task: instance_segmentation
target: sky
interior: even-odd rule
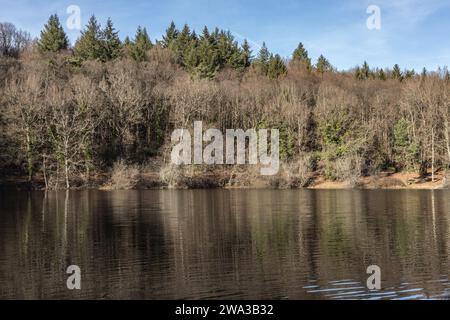
[[[81,23],[83,27],[93,13],[103,25],[110,16],[121,38],[134,35],[138,25],[147,28],[153,41],[161,38],[172,19],[180,29],[186,23],[200,33],[205,25],[211,29],[217,27],[231,31],[237,40],[242,42],[244,38],[249,40],[255,55],[264,41],[271,52],[277,53],[288,59],[299,42],[303,42],[314,62],[321,53],[329,59],[332,64],[340,70],[350,69],[367,61],[371,67],[391,67],[397,63],[402,67],[419,71],[424,67],[430,70],[450,65],[450,0],[249,0],[127,0],[110,0],[106,1],[78,0],[0,0],[0,22],[12,22],[19,28],[30,32],[33,37],[37,37],[50,14],[57,13],[72,43],[78,38],[80,30],[69,30],[65,24],[68,18],[67,9],[70,5],[77,5],[81,11]],[[373,14],[366,11],[373,4],[380,9],[380,29],[369,29],[366,22]]]

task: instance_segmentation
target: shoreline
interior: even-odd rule
[[[89,185],[79,185],[75,186],[70,190],[101,190],[105,191],[126,190],[163,190],[167,189],[174,190],[207,189],[242,190],[249,190],[253,189],[262,190],[450,190],[450,180],[441,174],[436,175],[434,183],[430,177],[424,178],[419,178],[415,173],[397,173],[391,174],[383,173],[379,175],[363,177],[352,183],[345,181],[330,181],[321,176],[314,177],[308,185],[304,187],[281,187],[275,184],[273,180],[266,178],[259,178],[239,184],[235,184],[225,183],[226,180],[224,176],[198,175],[190,178],[182,185],[169,186],[165,183],[154,173],[142,174],[139,182],[135,187],[129,188],[116,187],[110,184],[104,176],[97,176],[90,180]],[[0,179],[0,190],[37,191],[45,191],[44,180],[37,176],[30,184],[25,177],[8,177]],[[48,190],[65,190],[64,188]]]

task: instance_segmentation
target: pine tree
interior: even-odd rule
[[[331,63],[322,55],[320,55],[316,64],[316,68],[318,72],[322,74],[325,72],[330,71],[333,69]]]
[[[370,68],[367,62],[365,60],[361,69],[360,68],[361,78],[364,79],[368,79],[371,74]]]
[[[403,76],[400,68],[398,64],[395,64],[392,71],[392,78],[397,80],[401,81],[403,80]]]
[[[424,67],[421,74],[421,79],[425,79],[427,77],[427,73],[428,73],[427,69]]]
[[[269,78],[274,79],[275,79],[286,73],[287,69],[284,62],[278,54],[274,56],[272,55],[269,60],[267,74]]]
[[[292,60],[295,61],[304,62],[309,70],[311,66],[311,60],[308,55],[308,51],[305,49],[304,45],[300,42],[298,46],[294,51],[292,56]]]
[[[219,58],[219,63],[221,67],[228,65],[234,65],[233,58],[238,58],[237,54],[239,49],[237,45],[234,40],[234,38],[229,31],[225,31],[221,30],[217,44],[217,50]]]
[[[102,36],[101,27],[94,15],[90,19],[86,27],[86,29],[81,32],[81,36],[76,42],[74,50],[76,55],[81,58],[85,60],[102,60],[103,56]]]
[[[262,74],[267,75],[268,71],[268,66],[270,57],[270,53],[264,41],[263,44],[254,63],[256,67]]]
[[[413,69],[411,70],[406,70],[404,74],[404,79],[409,79],[413,78],[416,74],[415,70]]]
[[[238,70],[243,70],[247,68],[251,65],[252,53],[250,46],[247,40],[244,40],[244,41],[240,49],[238,47],[234,54],[235,58],[232,67]]]
[[[355,69],[355,78],[359,80],[362,80],[363,79],[361,69],[358,65]]]
[[[163,37],[163,39],[161,42],[163,48],[171,48],[173,47],[175,43],[179,33],[174,22],[172,21],[169,27],[166,31],[166,33]]]
[[[187,24],[185,24],[181,32],[178,36],[175,43],[175,53],[177,57],[177,60],[181,65],[186,66],[184,59],[188,52],[192,50],[193,45],[191,43],[193,40],[190,28]]]
[[[106,26],[102,33],[102,37],[103,51],[102,61],[107,61],[115,59],[120,56],[121,42],[119,38],[118,33],[113,26],[112,19],[108,18]]]
[[[198,49],[195,42],[191,41],[188,46],[185,50],[183,57],[183,65],[187,70],[190,73],[195,76],[200,78],[207,77],[209,72],[208,68],[206,63],[199,67],[200,63],[200,58],[198,54]]]
[[[380,68],[377,73],[377,78],[380,80],[385,81],[386,79],[386,75],[383,69],[381,68]]]
[[[140,25],[137,30],[134,42],[131,49],[131,55],[134,60],[139,61],[144,61],[146,56],[146,52],[152,48],[153,46],[150,39],[148,34],[146,28],[141,29]]]
[[[249,44],[247,40],[245,39],[242,45],[242,57],[243,65],[247,68],[251,65],[252,57],[252,51]]]
[[[40,38],[38,42],[38,47],[41,52],[57,52],[61,50],[64,50],[68,48],[68,39],[60,22],[58,16],[55,14],[51,15],[46,25],[44,26],[44,30],[41,31]]]
[[[214,47],[212,38],[206,25],[203,30],[202,34],[198,40],[198,45],[196,40],[192,37],[190,48],[186,57],[185,58],[185,63],[189,70],[190,69],[192,74],[199,78],[213,78],[216,74],[220,67],[219,56],[218,49]]]

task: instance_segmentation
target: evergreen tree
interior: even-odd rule
[[[55,14],[51,15],[47,23],[44,28],[41,32],[39,41],[38,42],[38,47],[41,52],[57,52],[61,50],[64,50],[68,48],[68,39],[60,22],[58,16]]]
[[[222,30],[219,35],[219,38],[217,44],[217,49],[219,61],[220,66],[222,67],[226,65],[234,65],[235,63],[234,59],[239,59],[239,49],[237,44],[234,40],[234,38],[229,31],[226,32]]]
[[[245,39],[242,45],[241,59],[243,64],[246,68],[250,66],[252,58],[252,52],[250,48],[250,46],[247,40]]]
[[[383,69],[381,67],[377,72],[377,78],[380,80],[385,81],[386,79],[386,75]]]
[[[163,40],[161,41],[163,49],[164,48],[172,48],[174,45],[177,39],[179,33],[174,22],[172,21],[169,27],[166,31],[166,33],[163,37]]]
[[[358,65],[355,69],[355,78],[359,80],[362,80],[363,79],[361,69]]]
[[[272,55],[269,60],[267,74],[269,78],[274,79],[275,79],[283,75],[287,72],[287,69],[284,62],[278,54],[274,56]]]
[[[361,75],[363,78],[364,79],[368,79],[371,73],[370,68],[367,62],[365,60],[364,63],[361,69]]]
[[[310,69],[311,65],[311,60],[308,55],[308,51],[304,48],[304,45],[300,42],[298,46],[294,51],[292,56],[292,60],[295,61],[299,61],[305,63],[308,69]]]
[[[256,67],[262,74],[267,75],[268,71],[268,67],[270,58],[270,53],[264,41],[263,44],[261,48],[255,61],[254,62]]]
[[[182,30],[179,34],[176,40],[174,48],[178,63],[179,63],[183,66],[187,66],[184,60],[188,53],[188,51],[191,51],[193,46],[192,42],[193,40],[190,28],[187,24],[185,24]]]
[[[413,69],[411,70],[406,70],[404,73],[404,79],[408,79],[413,78],[416,74],[415,70]]]
[[[131,55],[134,60],[139,61],[144,61],[146,56],[146,52],[152,48],[153,46],[150,39],[148,34],[146,28],[142,28],[139,26],[137,30],[134,42],[131,48]]]
[[[186,66],[191,70],[191,73],[200,78],[213,78],[220,67],[219,56],[217,49],[213,44],[214,41],[211,36],[207,27],[205,26],[200,37],[197,41],[192,37],[187,56],[186,55],[185,62]]]
[[[361,67],[358,66],[355,71],[355,75],[358,80],[366,80],[370,77],[373,76],[369,66],[367,62],[366,61],[362,64],[364,65]]]
[[[427,77],[427,73],[428,73],[427,69],[424,67],[421,74],[421,79],[425,79]]]
[[[400,68],[398,64],[395,64],[392,71],[392,78],[397,80],[401,81],[403,80],[403,76]]]
[[[332,66],[330,62],[322,55],[320,55],[316,64],[316,68],[319,73],[323,74],[323,73],[328,71],[332,71]]]
[[[92,15],[85,29],[81,32],[81,36],[77,41],[74,49],[75,55],[85,60],[101,60],[103,57],[102,33],[100,25],[94,15]]]
[[[251,53],[250,47],[246,39],[243,43],[240,48],[236,45],[233,49],[233,54],[231,60],[230,66],[235,69],[241,71],[247,68],[251,65]]]
[[[102,61],[107,61],[112,60],[120,56],[121,42],[119,38],[118,33],[113,26],[112,19],[108,18],[106,26],[102,33],[102,37],[103,51]]]

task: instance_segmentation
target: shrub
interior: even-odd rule
[[[138,167],[133,165],[129,166],[122,160],[118,160],[120,161],[115,162],[113,166],[109,187],[116,190],[130,190],[136,188],[140,181],[140,171]]]

